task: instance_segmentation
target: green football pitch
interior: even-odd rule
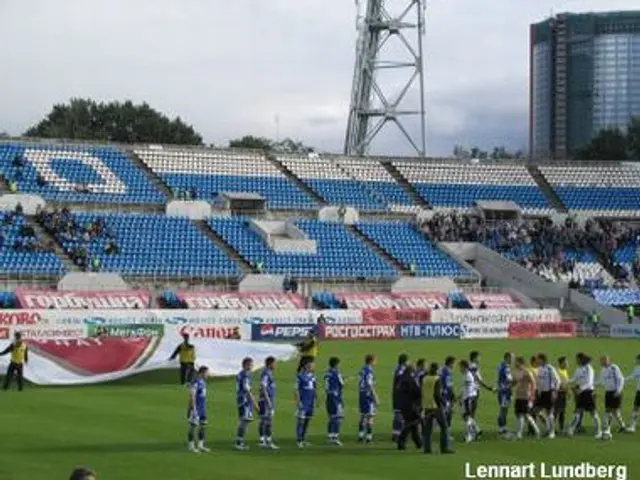
[[[343,374],[347,380],[345,399],[346,417],[342,432],[343,448],[326,445],[326,416],[320,391],[320,406],[310,426],[310,448],[301,450],[295,446],[294,362],[280,364],[276,373],[278,396],[274,432],[281,451],[263,451],[256,447],[257,425],[251,425],[248,440],[252,448],[245,453],[233,450],[236,422],[233,379],[211,379],[209,386],[209,418],[208,443],[213,453],[196,455],[185,450],[187,391],[175,384],[176,372],[161,372],[106,385],[66,388],[39,388],[31,386],[23,392],[0,392],[0,480],[41,480],[65,479],[74,466],[85,465],[97,470],[99,480],[222,479],[263,479],[360,480],[432,477],[438,479],[456,480],[465,478],[464,464],[525,464],[542,461],[555,464],[573,464],[584,462],[628,465],[630,479],[640,478],[639,434],[615,434],[611,442],[596,441],[592,436],[591,419],[584,420],[589,432],[577,437],[538,441],[531,439],[518,442],[499,439],[496,434],[497,405],[495,395],[483,391],[478,417],[485,434],[479,442],[467,445],[460,442],[462,421],[457,411],[454,421],[455,455],[423,455],[410,447],[407,452],[397,452],[390,440],[391,421],[390,388],[392,372],[398,353],[408,352],[414,360],[419,357],[440,362],[450,353],[462,359],[474,348],[482,353],[482,369],[485,379],[494,383],[497,363],[506,349],[526,357],[543,350],[553,359],[566,354],[572,361],[576,352],[585,351],[592,355],[598,373],[597,357],[610,353],[627,376],[633,370],[635,354],[640,353],[640,344],[634,341],[578,339],[574,340],[330,342],[322,343],[317,368],[320,378],[330,356],[340,356]],[[366,353],[375,353],[379,358],[376,370],[378,391],[382,402],[375,429],[376,441],[373,445],[361,445],[355,442],[357,423],[356,376]],[[624,401],[625,420],[629,419],[636,382],[627,386]],[[514,417],[510,411],[510,427],[514,426]]]

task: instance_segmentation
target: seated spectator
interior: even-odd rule
[[[101,261],[99,257],[92,257],[91,260],[90,265],[92,273],[93,272],[99,272],[101,268]]]
[[[111,240],[109,241],[108,241],[104,248],[104,252],[108,255],[120,254],[120,249],[116,242],[112,240]]]
[[[42,175],[38,174],[36,178],[36,182],[39,187],[44,187],[47,185],[47,181],[46,180]]]

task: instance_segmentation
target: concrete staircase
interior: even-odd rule
[[[193,222],[200,231],[212,242],[218,246],[226,255],[237,263],[242,271],[246,274],[257,273],[257,272],[248,261],[243,258],[234,247],[227,243],[215,230],[210,227],[206,221],[202,220],[194,220]]]
[[[62,262],[67,272],[80,272],[84,270],[77,266],[67,254],[59,242],[38,223],[35,218],[27,217],[26,219],[26,223],[33,228],[37,236],[45,243],[51,243],[54,247],[54,251],[56,255]]]
[[[152,171],[150,167],[145,164],[134,152],[132,149],[127,151],[128,156],[132,162],[147,178],[157,189],[167,196],[169,200],[173,198],[173,193],[170,187],[156,174]]]
[[[389,173],[404,189],[408,195],[412,202],[414,204],[424,209],[430,209],[428,202],[423,199],[417,191],[392,163],[388,162],[383,162],[382,164]]]
[[[394,257],[389,254],[386,250],[359,230],[355,225],[345,225],[345,228],[351,233],[362,241],[371,249],[395,268],[403,275],[409,275],[410,271],[408,267],[403,264]]]
[[[554,209],[561,213],[567,213],[568,211],[567,207],[566,207],[547,181],[544,176],[536,165],[528,165],[527,168],[530,174],[540,189],[547,198]]]
[[[266,154],[266,159],[279,169],[285,176],[295,183],[298,188],[306,193],[309,197],[313,198],[316,202],[323,206],[329,205],[327,201],[312,189],[298,177],[273,155]]]

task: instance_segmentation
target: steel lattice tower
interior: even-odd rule
[[[426,0],[402,0],[404,6],[402,10],[390,12],[392,0],[356,0],[358,11],[357,22],[358,36],[350,106],[345,142],[344,153],[348,155],[365,155],[374,139],[388,123],[394,123],[418,155],[424,157],[426,152],[425,125],[424,74],[422,38],[424,34]],[[399,90],[397,84],[392,87],[382,85],[378,74],[384,70],[409,72],[409,77]],[[409,61],[390,58],[382,58],[381,51],[386,44],[393,41],[408,54]],[[410,91],[415,91],[416,87],[419,92],[419,108],[405,108],[401,105]],[[420,129],[418,135],[412,135],[405,125],[406,117],[419,117]],[[367,3],[363,11],[361,1]]]

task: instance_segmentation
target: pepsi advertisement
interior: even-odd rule
[[[460,339],[464,332],[466,326],[456,323],[428,323],[424,324],[401,324],[398,329],[399,338],[406,339]]]
[[[274,341],[279,342],[298,341],[307,337],[311,331],[315,331],[316,325],[311,324],[307,325],[301,324],[253,324],[251,327],[251,341],[261,341],[265,342]]]

